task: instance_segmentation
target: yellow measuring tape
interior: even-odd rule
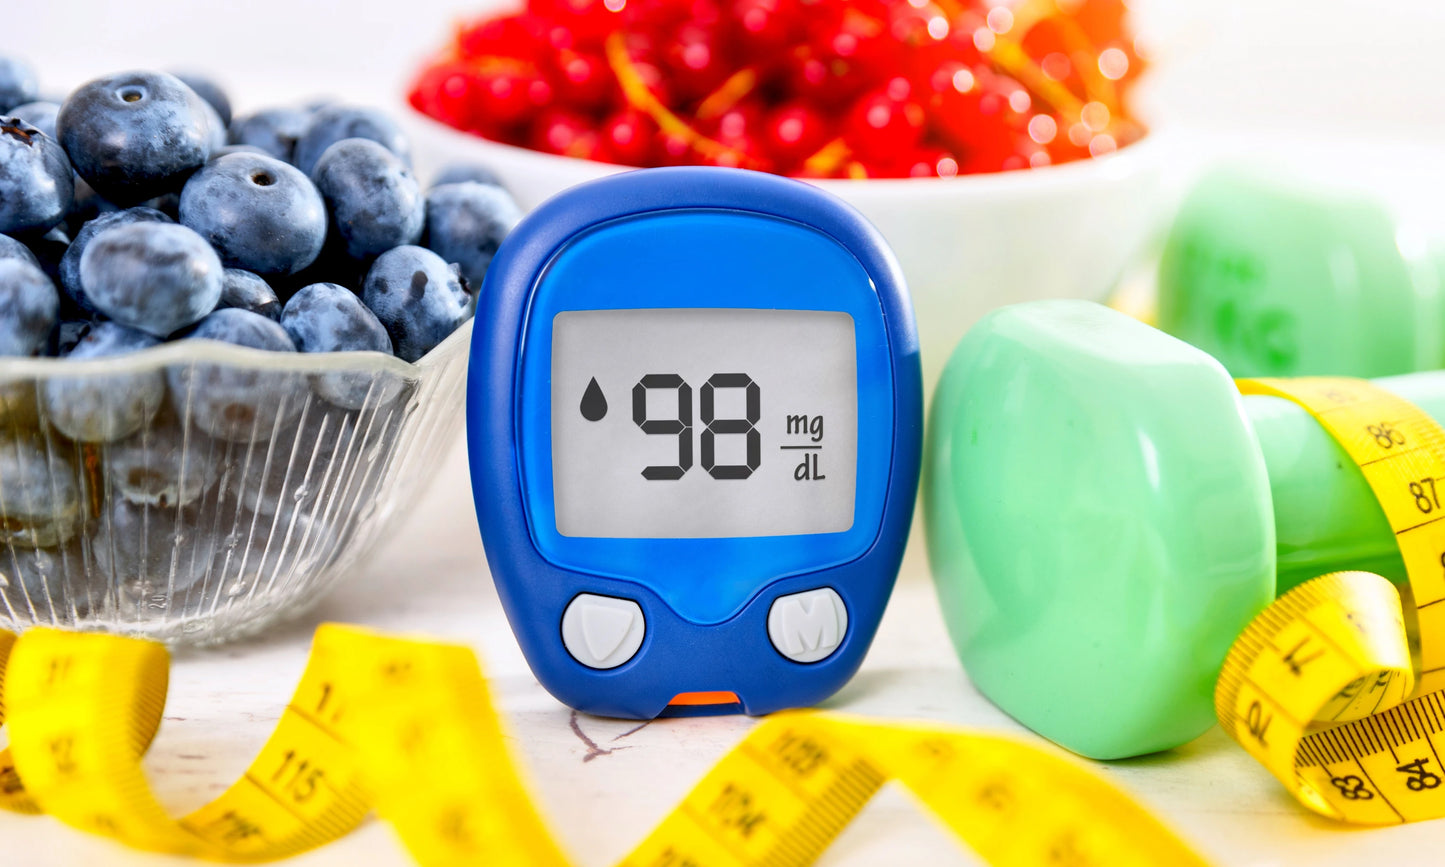
[[[1367,382],[1350,378],[1240,381],[1242,393],[1280,396],[1302,405],[1333,436],[1362,471],[1395,534],[1405,562],[1411,600],[1402,608],[1399,592],[1385,579],[1367,573],[1337,573],[1308,581],[1278,599],[1248,627],[1230,650],[1216,689],[1216,709],[1223,728],[1280,779],[1300,801],[1324,816],[1361,824],[1398,823],[1445,816],[1445,769],[1440,752],[1445,740],[1445,603],[1445,510],[1445,430],[1418,407]],[[1417,621],[1419,662],[1412,661],[1405,614]]]
[[[392,824],[406,847],[422,865],[566,865],[511,761],[476,658],[467,648],[383,636],[352,627],[321,626],[296,695],[251,769],[216,801],[177,821],[166,813],[149,788],[140,763],[161,722],[169,657],[162,646],[134,639],[33,629],[20,638],[0,630],[0,723],[8,721],[10,748],[0,754],[0,809],[51,814],[62,821],[146,849],[238,862],[283,858],[342,837],[374,810]],[[1337,573],[1307,582],[1270,605],[1241,635],[1227,659],[1215,695],[1222,726],[1310,808],[1339,820],[1376,824],[1445,816],[1445,771],[1436,742],[1445,736],[1445,584],[1445,489],[1445,431],[1418,408],[1361,380],[1241,381],[1243,393],[1283,396],[1307,408],[1361,467],[1401,544],[1414,603],[1405,605],[1387,580],[1363,573]],[[1009,739],[939,728],[808,713],[787,713],[761,723],[708,773],[620,867],[740,867],[811,864],[887,780],[898,780],[987,862],[1000,865],[1203,864],[1193,852],[1126,796],[1073,762]],[[1419,622],[1419,664],[1407,642],[1406,612]]]
[[[164,812],[147,784],[140,761],[159,725],[166,692],[168,655],[158,644],[119,637],[32,629],[19,638],[0,631],[0,712],[8,712],[10,747],[0,758],[0,807],[45,814],[144,849],[236,862],[277,859],[333,841],[357,826],[372,808],[392,826],[421,865],[567,865],[510,761],[477,659],[464,647],[386,637],[353,627],[326,625],[319,629],[300,685],[267,744],[246,774],[214,802],[177,821]],[[1072,761],[1006,738],[812,713],[786,713],[766,720],[717,764],[621,865],[625,867],[731,867],[810,864],[886,781],[898,780],[989,863],[1000,865],[1203,864],[1199,858],[1133,801]]]

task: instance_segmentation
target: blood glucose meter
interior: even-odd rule
[[[669,713],[742,711],[753,714],[815,704],[838,690],[855,673],[878,626],[903,554],[917,488],[921,449],[922,397],[916,330],[899,266],[877,231],[852,209],[811,185],[760,173],[714,168],[668,168],[619,174],[562,192],[523,220],[496,255],[479,294],[467,402],[469,454],[476,508],[491,572],[511,626],[535,675],[552,694],[573,708],[602,715],[646,719]]]

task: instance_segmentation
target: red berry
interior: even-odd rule
[[[706,25],[717,24],[722,18],[722,11],[717,0],[627,0],[622,14],[630,32],[663,32],[687,23]]]
[[[685,101],[700,99],[708,95],[725,81],[734,70],[734,66],[726,55],[717,29],[695,24],[686,24],[676,30],[664,53],[667,68],[667,78],[677,96]]]
[[[890,39],[885,22],[846,6],[839,15],[826,17],[811,28],[807,42],[793,51],[788,68],[788,89],[794,95],[830,108],[843,107],[871,85],[882,79],[896,64],[897,44]]]
[[[528,12],[559,27],[573,38],[577,46],[593,46],[601,43],[611,31],[623,22],[619,13],[625,4],[616,0],[527,0]]]
[[[586,117],[562,108],[550,108],[537,117],[532,134],[532,147],[548,152],[585,159],[594,159],[600,154],[600,144],[597,133],[593,130],[591,121]]]
[[[537,60],[548,43],[546,23],[530,14],[517,14],[477,21],[460,28],[457,35],[457,51],[465,58],[507,57],[533,61]]]
[[[606,160],[620,165],[639,166],[647,165],[654,148],[654,140],[657,134],[657,125],[645,113],[633,108],[626,108],[614,114],[603,123],[601,131],[602,147]]]
[[[653,164],[663,166],[671,166],[695,164],[696,157],[692,149],[688,138],[676,133],[660,131],[655,135],[653,146]]]
[[[955,155],[945,149],[934,147],[925,147],[895,164],[899,169],[896,176],[919,178],[949,178],[957,176],[960,172],[960,165]]]
[[[873,91],[859,99],[849,114],[845,127],[845,138],[852,149],[864,162],[887,162],[900,153],[915,148],[923,135],[925,120],[924,106],[904,95],[901,99],[897,94],[898,89],[885,87]]]
[[[557,101],[562,104],[588,113],[599,113],[608,109],[617,102],[619,94],[615,79],[605,59],[598,55],[564,49],[556,54],[551,65],[551,78]]]
[[[519,67],[495,69],[480,74],[476,100],[477,118],[484,129],[514,124],[534,115],[536,110],[549,104],[552,97],[551,85],[533,69]]]
[[[802,37],[806,24],[803,5],[799,0],[734,0],[731,7],[730,33],[742,47],[744,56],[761,59],[770,54],[784,49]]]
[[[802,103],[795,103],[778,108],[768,119],[766,130],[766,144],[771,154],[780,166],[792,166],[804,160],[825,144],[831,133],[830,125],[819,112]]]
[[[478,127],[476,115],[476,93],[481,85],[474,69],[465,63],[458,61],[445,61],[426,68],[414,84],[409,95],[409,101],[418,111],[461,129],[469,130]]]
[[[745,100],[727,109],[714,120],[710,120],[702,124],[703,131],[711,137],[726,143],[735,140],[755,138],[762,128],[766,110],[760,102],[753,100]]]
[[[726,149],[720,152],[710,149],[698,156],[697,163],[704,165],[710,165],[731,168],[753,168],[761,170],[770,170],[770,165],[763,156],[757,144],[750,138],[743,136],[731,140],[726,143]]]

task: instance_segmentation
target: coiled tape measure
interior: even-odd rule
[[[233,862],[274,860],[325,844],[353,830],[372,808],[392,823],[407,848],[421,865],[566,865],[567,860],[550,835],[513,768],[475,656],[466,648],[385,637],[351,627],[328,625],[319,629],[310,662],[273,735],[246,774],[214,802],[179,820],[167,816],[149,789],[139,762],[160,722],[167,681],[167,653],[161,645],[133,639],[35,629],[20,639],[0,631],[0,671],[12,745],[0,758],[0,805],[12,810],[49,813],[67,823],[145,849]],[[620,865],[624,867],[731,867],[811,864],[889,778],[901,782],[989,863],[1019,865],[1204,863],[1141,808],[1076,763],[1005,738],[807,713],[783,713],[766,720],[710,771],[668,817]]]
[[[349,832],[373,808],[392,825],[421,864],[565,865],[509,759],[477,660],[466,648],[385,637],[352,627],[322,626],[294,699],[251,769],[216,801],[178,821],[165,814],[146,784],[139,762],[159,726],[167,684],[167,653],[157,643],[36,628],[20,639],[0,631],[0,713],[7,713],[11,748],[0,755],[0,806],[20,812],[47,812],[70,824],[144,848],[235,862],[273,860],[324,844]],[[1283,396],[1308,409],[1359,464],[1397,534],[1410,578],[1411,606],[1382,577],[1340,572],[1307,582],[1279,599],[1250,624],[1229,653],[1215,693],[1221,725],[1311,809],[1338,820],[1363,824],[1396,823],[1445,816],[1441,742],[1445,723],[1445,605],[1445,510],[1434,485],[1445,478],[1445,431],[1415,406],[1362,380],[1240,381],[1242,392]],[[811,864],[885,781],[898,779],[990,864],[1203,864],[1199,857],[1132,801],[1076,764],[1006,738],[812,713],[784,713],[757,726],[621,864],[625,867],[730,867]]]
[[[1216,691],[1216,710],[1224,729],[1281,780],[1302,803],[1331,818],[1362,824],[1398,823],[1445,816],[1445,769],[1439,752],[1445,743],[1445,595],[1445,507],[1436,486],[1445,487],[1445,430],[1418,407],[1364,380],[1304,377],[1290,380],[1240,380],[1241,392],[1286,398],[1304,407],[1339,443],[1363,473],[1396,536],[1405,564],[1412,604],[1401,605],[1400,595],[1387,580],[1367,573],[1337,573],[1306,582],[1280,598],[1250,624],[1229,652]],[[1351,722],[1311,733],[1313,727],[1342,721]],[[1418,658],[1412,661],[1411,633]],[[1415,622],[1407,630],[1406,612]]]

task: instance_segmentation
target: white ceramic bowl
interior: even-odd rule
[[[1159,141],[1150,138],[1106,157],[1040,169],[947,179],[913,180],[819,181],[814,183],[853,205],[877,226],[897,254],[906,275],[918,317],[926,388],[930,390],[959,337],[985,312],[1000,305],[1041,298],[1064,297],[1103,299],[1154,230],[1161,207]],[[426,177],[448,161],[479,161],[496,170],[527,211],[569,186],[628,169],[499,144],[462,132],[408,109],[404,117],[411,129],[420,172]]]

